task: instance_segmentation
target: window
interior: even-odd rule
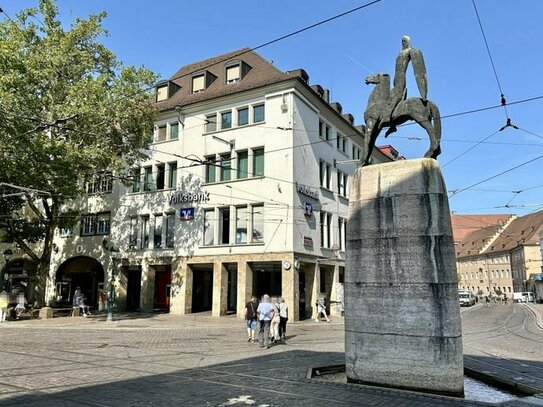
[[[204,212],[204,245],[214,245],[214,231],[215,213],[214,209],[205,209]]]
[[[157,102],[159,102],[167,99],[168,97],[168,86],[162,86],[157,88],[157,94],[156,98]]]
[[[175,213],[170,213],[166,215],[166,247],[171,248],[175,247],[174,246],[175,223]]]
[[[330,189],[330,185],[331,167],[330,165],[323,161],[320,161],[319,167],[320,185],[325,188]]]
[[[159,126],[157,132],[157,136],[156,141],[158,142],[167,140],[166,139],[166,125],[162,125],[164,126]]]
[[[168,164],[169,170],[168,188],[175,188],[177,185],[177,162],[172,162]]]
[[[219,244],[230,244],[230,208],[220,208],[219,211]]]
[[[171,123],[170,126],[170,139],[178,139],[179,131],[179,123]]]
[[[140,168],[134,168],[131,175],[132,177],[132,192],[137,193],[135,192],[140,192],[141,188],[141,175]]]
[[[82,216],[81,221],[81,225],[80,236],[106,235],[110,233],[110,212],[104,212],[96,214],[87,214]]]
[[[338,221],[338,230],[339,248],[341,251],[345,251],[346,243],[346,228],[347,220],[343,218],[339,218]]]
[[[227,129],[232,127],[232,112],[230,111],[226,111],[228,112],[222,112],[221,115],[221,129]]]
[[[153,242],[154,248],[161,248],[162,246],[162,235],[163,221],[163,217],[161,214],[157,214],[154,218],[155,218],[153,238]]]
[[[330,140],[330,128],[327,124],[325,127],[325,140],[328,141]]]
[[[109,212],[101,213],[97,214],[97,234],[100,235],[108,235],[110,232],[110,214]]]
[[[246,107],[245,107],[237,110],[238,118],[238,126],[240,126],[247,125],[249,120],[248,108]]]
[[[112,192],[112,172],[104,172],[98,174],[94,176],[85,183],[85,189],[86,193],[92,194],[99,193],[108,193]]]
[[[348,175],[338,170],[337,173],[337,192],[340,196],[347,197],[347,189]]]
[[[156,166],[157,170],[156,187],[157,190],[161,190],[164,189],[165,181],[165,165],[161,164]]]
[[[112,191],[112,173],[110,172],[106,172],[102,174],[101,175],[99,179],[100,181],[99,191],[102,193],[111,193]]]
[[[211,115],[206,115],[206,120],[205,131],[208,132],[212,132],[217,130],[217,118],[216,114],[209,114]]]
[[[211,183],[216,182],[216,162],[215,156],[209,156],[205,157],[206,161],[205,170],[205,182],[207,183]]]
[[[241,78],[240,71],[240,65],[234,65],[236,66],[231,66],[226,68],[226,83],[232,83],[239,82]]]
[[[324,138],[324,123],[321,121],[319,121],[319,137]]]
[[[258,176],[264,176],[264,151],[263,147],[258,149],[253,149],[253,176],[257,177]]]
[[[331,234],[332,214],[322,211],[320,213],[320,221],[321,247],[327,248],[331,247]]]
[[[133,217],[130,221],[130,227],[129,244],[129,248],[132,249],[137,248],[138,234],[138,219],[137,217]]]
[[[196,76],[195,75],[192,79],[192,93],[196,93],[205,89],[205,77],[204,73]]]
[[[236,244],[242,244],[247,243],[247,216],[248,212],[247,211],[247,207],[237,207],[236,210]]]
[[[344,153],[347,153],[347,138],[343,136],[338,133],[338,139],[340,140],[340,144],[338,148]]]
[[[264,207],[263,205],[253,205],[251,208],[252,233],[251,241],[255,243],[264,243],[264,215],[263,211]]]
[[[264,104],[260,104],[253,107],[253,123],[263,122],[265,119],[265,111]]]
[[[342,136],[338,133],[337,132],[336,141],[336,148],[339,150],[341,150],[341,140]]]
[[[149,246],[149,240],[150,230],[149,232],[150,227],[149,216],[142,216],[141,221],[141,236],[142,248],[148,248]]]
[[[228,154],[224,154],[220,156],[221,163],[220,166],[220,181],[227,181],[231,180],[231,157],[229,152]]]
[[[248,152],[246,151],[239,151],[241,152],[237,152],[237,179],[243,179],[248,177]]]
[[[146,191],[151,191],[152,189],[152,181],[153,183],[152,176],[152,167],[145,167],[144,170],[144,183],[143,190]]]
[[[319,289],[321,293],[325,293],[326,291],[326,270],[323,268],[321,268],[320,271],[320,284]]]
[[[360,159],[361,150],[355,146],[352,146],[352,159]]]

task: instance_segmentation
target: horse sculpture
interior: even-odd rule
[[[386,137],[395,130],[396,126],[401,124],[409,120],[413,120],[427,131],[430,141],[430,147],[424,157],[437,158],[441,151],[440,145],[441,133],[441,123],[439,110],[435,103],[429,100],[425,102],[420,97],[403,98],[394,109],[389,117],[384,117],[383,112],[390,101],[390,78],[388,74],[384,73],[376,73],[365,78],[365,84],[376,84],[369,97],[367,109],[364,114],[365,126],[363,133],[364,142],[363,151],[360,162],[362,166],[369,164],[370,158],[377,138],[383,128],[390,127],[385,136]]]

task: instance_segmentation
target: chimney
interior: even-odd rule
[[[320,96],[319,97],[323,98],[324,93],[324,89],[320,85],[316,84],[318,85],[311,85],[311,89],[316,93]]]
[[[324,89],[323,98],[326,103],[329,103],[330,99],[330,91],[328,89]]]
[[[346,120],[352,125],[354,125],[354,116],[352,114],[348,113],[344,114],[342,114],[342,117]]]
[[[330,105],[335,111],[341,115],[342,113],[342,108],[341,104],[337,102],[332,102],[334,103],[330,103]]]
[[[290,71],[286,72],[289,73],[299,77],[306,83],[310,82],[309,81],[309,77],[307,73],[304,69],[297,69],[295,70]]]

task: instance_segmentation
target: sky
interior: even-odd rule
[[[543,0],[474,0],[491,55],[487,51],[472,0],[382,0],[357,11],[256,50],[259,54],[284,71],[302,68],[310,75],[310,84],[319,84],[331,90],[331,100],[342,104],[344,113],[354,114],[356,124],[363,124],[363,115],[372,87],[364,84],[364,78],[371,73],[382,72],[394,75],[395,59],[401,47],[401,36],[410,35],[413,46],[423,52],[428,76],[428,98],[436,103],[442,115],[442,153],[439,158],[449,195],[451,211],[458,214],[511,213],[521,216],[543,209],[543,38]],[[108,14],[104,24],[110,35],[102,40],[125,65],[147,66],[162,78],[169,78],[184,65],[245,47],[255,47],[370,2],[371,1],[279,0],[268,2],[213,1],[137,0],[58,0],[61,18],[66,27],[75,19],[105,10]],[[386,139],[382,133],[376,145],[391,144],[407,159],[422,157],[429,143],[426,133],[418,125],[407,125]],[[0,0],[0,6],[12,18],[22,9],[37,5],[37,0]],[[407,85],[409,98],[419,96],[410,68]],[[508,116],[519,129],[508,127],[500,131]],[[499,106],[502,91],[508,103],[507,110]],[[465,113],[494,106],[498,108]]]

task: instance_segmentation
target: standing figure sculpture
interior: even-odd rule
[[[439,111],[434,102],[427,100],[428,85],[425,64],[421,51],[411,47],[411,38],[405,35],[402,39],[402,48],[396,60],[392,91],[390,87],[390,79],[388,74],[380,73],[368,76],[365,80],[365,84],[373,84],[377,85],[370,95],[364,117],[365,121],[364,140],[364,150],[361,159],[361,165],[369,164],[370,157],[377,138],[383,128],[388,127],[385,137],[396,131],[396,126],[410,120],[414,120],[426,130],[429,136],[431,143],[430,149],[426,152],[425,157],[436,158],[440,153],[441,125]],[[406,75],[410,61],[412,65],[414,74],[420,94],[419,98],[407,98]]]

